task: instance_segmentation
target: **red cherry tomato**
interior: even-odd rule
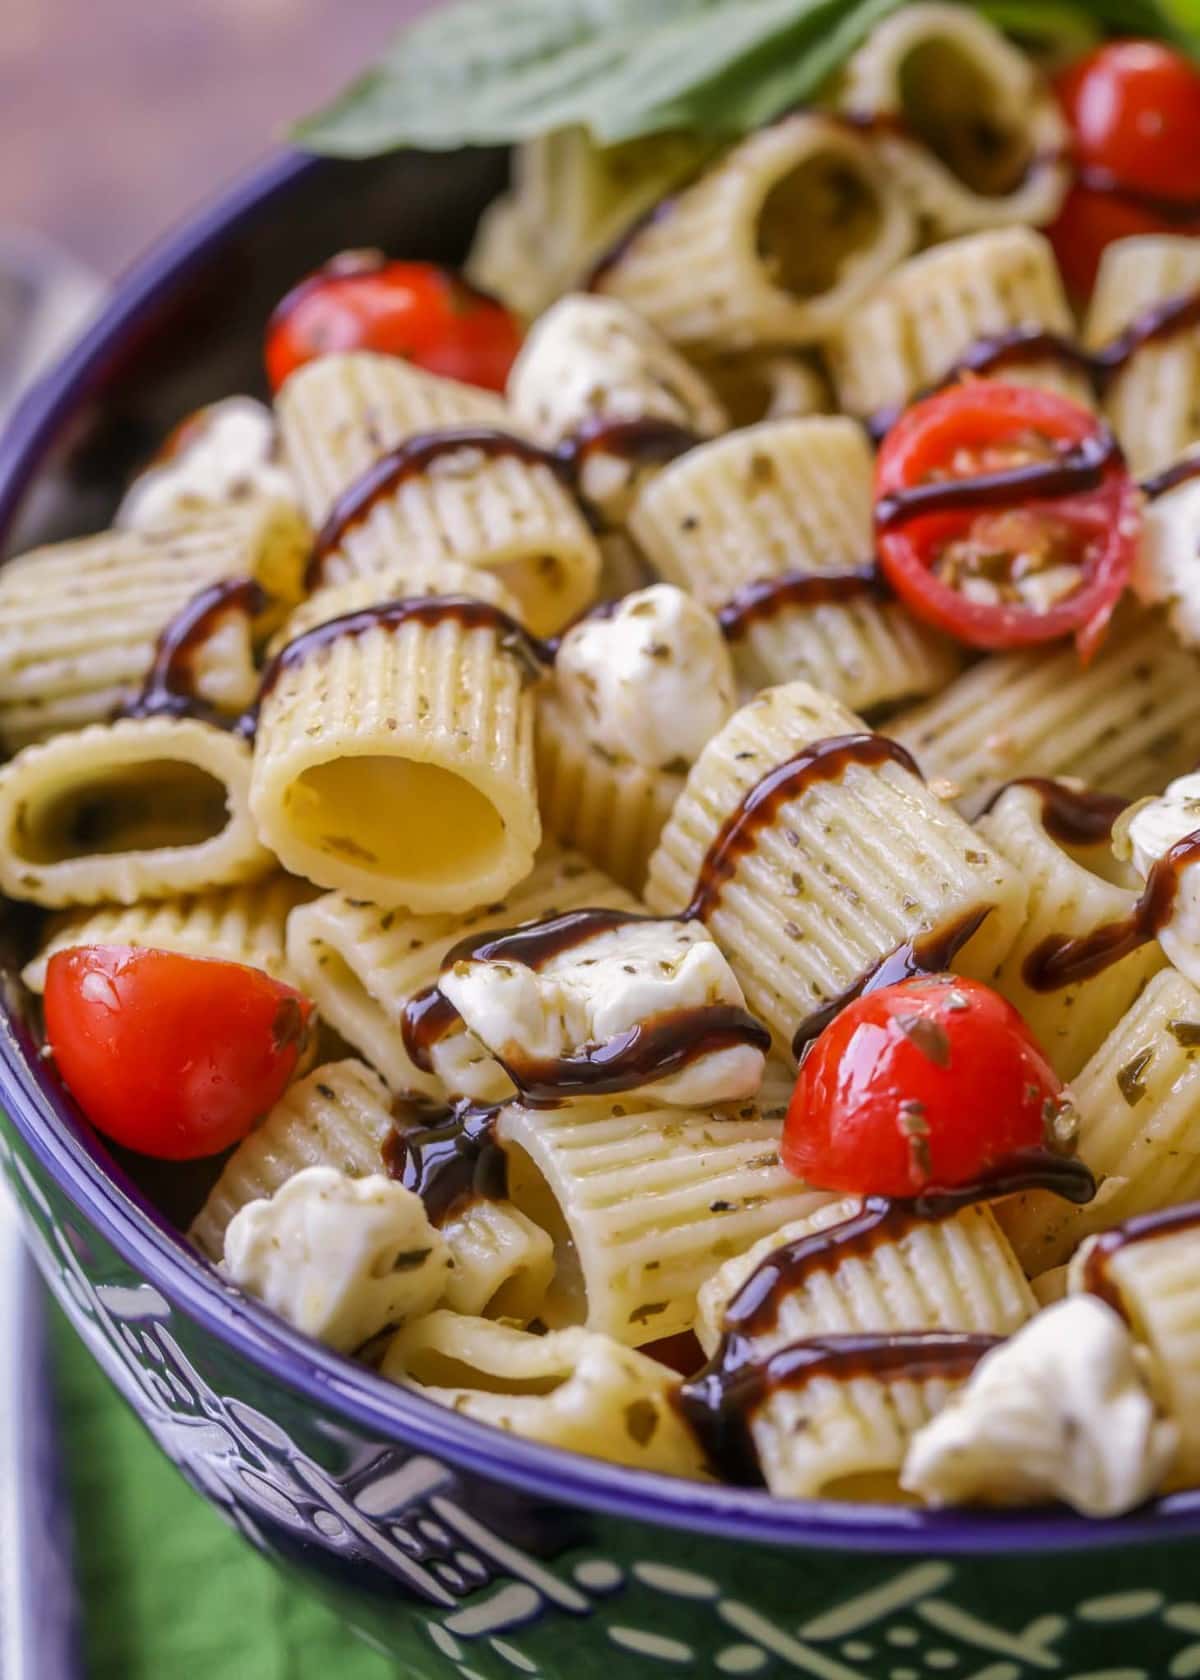
[[[325,353],[368,350],[401,357],[430,372],[502,392],[522,338],[518,320],[500,303],[470,286],[458,274],[429,263],[388,261],[376,252],[345,253],[299,283],[278,304],[268,324],[265,349],[267,375],[275,391],[297,367]]]
[[[163,1159],[184,1160],[216,1154],[240,1140],[285,1092],[305,1043],[313,1006],[308,998],[257,969],[228,962],[123,946],[78,946],[56,953],[48,963],[44,999],[47,1037],[63,1079],[91,1124],[104,1134],[138,1152]]]
[[[1050,233],[1068,288],[1081,298],[1090,291],[1102,251],[1113,240],[1139,234],[1200,231],[1200,68],[1179,52],[1157,41],[1133,40],[1106,44],[1063,71],[1055,89],[1072,131],[1074,156],[1080,175]]]
[[[1066,1108],[1060,1083],[1017,1010],[984,984],[947,975],[905,981],[865,994],[844,1009],[814,1043],[800,1070],[785,1125],[781,1158],[788,1169],[814,1186],[864,1195],[911,1197],[930,1187],[948,1188],[970,1182],[1017,1153],[1043,1145]]]
[[[1050,392],[991,381],[973,381],[944,390],[910,408],[887,434],[878,458],[875,479],[878,553],[886,577],[914,614],[974,648],[1003,649],[1055,640],[1074,632],[1083,659],[1095,652],[1130,575],[1141,523],[1137,490],[1118,453],[1106,454],[1106,434],[1093,414],[1075,402]],[[998,478],[985,503],[938,510],[904,502],[909,493],[949,481],[988,478]],[[1073,459],[1086,467],[1092,486],[1064,493],[1051,482],[1008,485],[1004,475],[1027,468],[1050,473]]]

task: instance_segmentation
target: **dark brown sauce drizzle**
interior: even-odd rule
[[[580,289],[586,292],[599,291],[610,273],[623,259],[643,232],[669,216],[673,211],[679,195],[679,189],[665,196],[635,218],[594,262],[581,281]]]
[[[886,599],[890,592],[877,561],[839,573],[790,572],[757,580],[737,591],[717,612],[718,622],[727,639],[736,640],[744,636],[753,624],[771,619],[788,608],[840,603],[867,597]]]
[[[266,596],[257,582],[247,579],[230,579],[215,583],[192,597],[164,628],[158,638],[153,662],[140,691],[119,714],[126,718],[175,717],[193,716],[225,727],[230,721],[196,695],[194,667],[197,654],[227,614],[236,612],[253,619],[266,605]]]
[[[1171,464],[1157,473],[1141,480],[1141,489],[1147,500],[1153,501],[1184,484],[1200,476],[1200,450]]]
[[[1078,936],[1051,934],[1030,952],[1022,967],[1023,979],[1034,990],[1048,993],[1093,977],[1154,939],[1171,917],[1183,869],[1200,861],[1200,830],[1181,837],[1151,868],[1142,894],[1126,916]]]
[[[766,1360],[737,1362],[746,1349],[742,1345],[722,1363],[715,1361],[681,1385],[675,1396],[676,1406],[697,1437],[711,1466],[724,1481],[741,1486],[763,1485],[750,1425],[761,1406],[780,1391],[795,1391],[820,1378],[846,1382],[866,1376],[887,1382],[966,1378],[985,1355],[1001,1344],[1001,1337],[975,1333],[931,1331],[847,1334],[815,1337],[780,1350]]]
[[[1065,335],[1043,327],[1020,327],[981,338],[968,347],[935,382],[917,392],[908,402],[878,409],[864,421],[871,436],[879,442],[908,407],[948,387],[964,376],[985,376],[1010,367],[1054,359],[1079,369],[1101,394],[1140,349],[1200,324],[1200,288],[1190,292],[1162,300],[1138,314],[1115,339],[1091,352]]]
[[[414,435],[379,458],[338,497],[315,538],[304,578],[309,591],[321,585],[328,559],[339,549],[349,532],[365,521],[380,500],[395,493],[407,482],[426,473],[438,460],[469,450],[492,460],[511,458],[530,466],[545,466],[571,488],[576,489],[585,464],[599,454],[641,465],[660,465],[672,461],[701,441],[697,433],[674,422],[649,416],[622,419],[599,416],[584,423],[577,432],[553,449],[546,449],[531,440],[501,428],[484,425],[458,427]]]
[[[767,1053],[771,1044],[769,1032],[743,1008],[723,1004],[692,1007],[657,1015],[600,1044],[570,1055],[549,1059],[496,1057],[528,1104],[540,1107],[573,1096],[615,1094],[664,1078],[706,1055],[745,1044]],[[442,972],[465,960],[512,962],[537,970],[557,956],[598,935],[627,925],[660,919],[640,913],[606,909],[582,909],[512,929],[461,940],[443,959]],[[404,1007],[401,1032],[407,1053],[416,1066],[431,1071],[433,1047],[459,1022],[458,1011],[435,985],[415,995]]]
[[[928,514],[991,507],[1003,507],[1032,498],[1057,498],[1099,487],[1109,467],[1122,459],[1119,445],[1106,427],[1061,452],[1056,459],[1032,462],[996,472],[926,481],[897,489],[876,502],[875,514],[877,529],[884,530]]]
[[[387,1174],[421,1197],[431,1223],[438,1226],[472,1199],[502,1200],[508,1195],[506,1154],[495,1135],[499,1107],[462,1103],[451,1109],[413,1097],[400,1097],[394,1108],[394,1127],[381,1148]]]
[[[883,957],[843,992],[815,1010],[800,1023],[793,1036],[792,1049],[797,1060],[801,1059],[806,1049],[847,1006],[863,995],[906,980],[945,974],[957,955],[979,929],[990,913],[989,906],[965,912],[949,923],[907,942]]]
[[[885,736],[868,732],[823,738],[771,770],[748,790],[724,822],[710,845],[701,866],[692,898],[682,914],[684,919],[704,919],[718,903],[722,891],[744,857],[753,850],[758,831],[773,818],[782,802],[801,796],[811,785],[838,779],[850,764],[872,767],[891,761],[919,777],[921,772],[905,747]]]
[[[1040,797],[1042,826],[1049,835],[1065,846],[1084,847],[1110,843],[1116,820],[1127,807],[1128,801],[1119,796],[1085,789],[1073,789],[1054,779],[1030,776],[1012,780],[997,790],[988,801],[984,814],[993,810],[1010,787],[1021,787],[1033,790]]]
[[[841,1338],[822,1338],[799,1344],[760,1364],[755,1358],[754,1339],[774,1329],[782,1302],[816,1273],[834,1271],[849,1258],[867,1259],[881,1244],[898,1242],[921,1222],[945,1220],[978,1203],[1036,1189],[1046,1190],[1082,1206],[1095,1196],[1095,1180],[1083,1162],[1037,1149],[1016,1155],[976,1181],[955,1188],[934,1188],[913,1199],[866,1198],[857,1212],[839,1224],[804,1235],[768,1254],[726,1307],[722,1340],[710,1364],[680,1390],[680,1403],[723,1476],[730,1480],[758,1479],[748,1428],[754,1409],[792,1373],[791,1387],[818,1374],[844,1377],[875,1374],[893,1378],[954,1374],[953,1370],[922,1368],[918,1338],[880,1337],[876,1340],[898,1344],[904,1351],[879,1355],[879,1367],[860,1355],[821,1364],[821,1354]],[[779,1360],[773,1383],[767,1377],[775,1360]],[[809,1348],[819,1350],[811,1360],[801,1350]]]
[[[1120,1289],[1111,1276],[1111,1262],[1123,1250],[1138,1243],[1200,1227],[1200,1202],[1191,1202],[1141,1215],[1101,1234],[1088,1252],[1082,1271],[1082,1285],[1087,1292],[1099,1298],[1123,1316],[1127,1316]]]

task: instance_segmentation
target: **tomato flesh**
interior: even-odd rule
[[[523,336],[518,321],[501,303],[474,289],[455,273],[430,263],[387,261],[375,253],[346,253],[295,286],[278,305],[268,326],[265,347],[266,370],[273,390],[278,390],[289,375],[306,362],[330,353],[366,350],[400,357],[434,374],[502,392]]]
[[[1073,153],[1082,177],[1069,194],[1050,234],[1069,291],[1082,299],[1090,292],[1103,249],[1115,239],[1165,232],[1200,233],[1200,71],[1186,56],[1159,41],[1130,40],[1107,43],[1066,69],[1056,81],[1056,91],[1073,135]]]
[[[137,1152],[163,1159],[184,1160],[216,1154],[239,1141],[284,1093],[306,1042],[313,1006],[308,998],[257,969],[229,962],[124,946],[78,946],[56,953],[48,963],[44,999],[47,1038],[62,1079],[95,1129]]]
[[[816,1187],[864,1195],[911,1197],[931,1187],[949,1188],[972,1182],[1023,1150],[1061,1143],[1071,1112],[1061,1084],[1016,1009],[984,984],[945,975],[905,981],[869,992],[847,1006],[814,1042],[799,1072],[785,1125],[781,1155],[787,1169]]]
[[[876,465],[877,510],[902,505],[905,495],[926,486],[1043,468],[1051,472],[1090,446],[1098,463],[1083,487],[1059,493],[1047,479],[1044,492],[1033,483],[1002,488],[986,505],[925,512],[916,506],[899,518],[880,518],[876,541],[883,572],[912,613],[970,646],[992,650],[1032,645],[1074,634],[1083,659],[1092,657],[1132,571],[1140,523],[1137,490],[1118,453],[1107,451],[1106,435],[1091,411],[1055,393],[978,379],[943,390],[911,407],[887,434]]]

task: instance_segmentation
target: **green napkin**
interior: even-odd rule
[[[56,1309],[51,1328],[67,1478],[75,1524],[77,1578],[83,1602],[88,1680],[163,1680],[163,1676],[184,1675],[201,1680],[356,1680],[394,1680],[398,1670],[355,1640],[329,1610],[282,1577],[231,1530],[187,1484],[143,1430]]]

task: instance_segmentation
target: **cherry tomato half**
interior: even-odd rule
[[[1138,493],[1122,459],[1093,413],[1055,393],[993,381],[974,381],[946,389],[910,408],[888,433],[878,457],[875,478],[878,552],[886,578],[915,615],[977,649],[1004,649],[1051,641],[1073,633],[1084,661],[1095,652],[1131,573],[1140,528]],[[937,509],[913,493],[951,495],[948,480],[988,490],[971,505],[960,492],[958,506]],[[1064,491],[1062,467],[1079,467]]]
[[[54,954],[48,965],[43,1001],[47,1036],[62,1078],[90,1122],[102,1133],[138,1152],[163,1159],[184,1160],[216,1154],[240,1140],[285,1092],[305,1044],[313,1006],[308,998],[253,967],[156,950],[116,946],[78,946]]]
[[[815,1041],[800,1070],[785,1125],[781,1158],[790,1171],[817,1187],[863,1195],[910,1197],[932,1186],[948,1188],[970,1182],[1019,1152],[1054,1142],[1071,1110],[1059,1081],[1016,1009],[984,984],[945,975],[908,980],[867,993],[847,1006]]]
[[[1049,233],[1068,287],[1080,299],[1090,292],[1103,248],[1117,238],[1165,232],[1200,233],[1200,69],[1181,53],[1158,41],[1130,40],[1105,44],[1069,67],[1057,78],[1056,91],[1073,134],[1073,151],[1080,176]]]
[[[267,328],[265,358],[268,377],[275,391],[298,366],[325,354],[365,349],[403,358],[432,373],[502,392],[522,337],[519,322],[502,304],[472,287],[452,271],[428,263],[388,261],[380,253],[350,252],[337,257],[293,288],[275,308]]]

